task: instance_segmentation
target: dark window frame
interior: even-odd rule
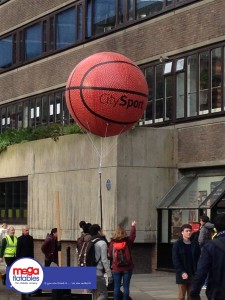
[[[142,18],[137,18],[137,0],[133,0],[133,18],[128,21],[128,12],[127,1],[121,0],[116,0],[116,7],[115,26],[109,30],[104,31],[98,34],[93,34],[93,4],[96,0],[90,0],[92,12],[91,13],[91,31],[90,36],[87,36],[87,0],[82,0],[66,6],[36,20],[0,37],[2,39],[10,35],[14,35],[15,43],[14,42],[16,48],[13,52],[14,58],[13,64],[7,68],[0,69],[0,73],[6,72],[10,70],[54,54],[85,43],[89,41],[97,38],[128,27],[136,25],[137,23],[144,22],[163,13],[188,5],[201,0],[185,0],[181,2],[177,0],[173,0],[172,4],[166,6],[166,0],[163,0],[163,6],[162,10],[150,16]],[[57,49],[56,44],[56,18],[57,14],[74,7],[77,12],[79,6],[82,6],[82,29],[81,39],[76,39],[72,45]],[[28,60],[25,59],[25,32],[27,28],[40,22],[42,25],[41,32],[42,36],[41,40],[42,44],[42,49],[40,57],[35,57]],[[119,5],[120,1],[123,1],[123,6],[124,14],[122,24],[119,20]],[[76,13],[75,26],[78,24],[78,15]],[[44,28],[46,29],[45,36],[44,35]],[[17,43],[20,47],[16,47]]]

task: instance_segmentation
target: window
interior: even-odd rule
[[[199,61],[199,106],[200,114],[203,114],[208,113],[209,101],[209,56],[209,51],[201,53],[200,52]]]
[[[153,119],[153,105],[154,89],[153,91],[154,83],[154,68],[152,67],[148,67],[150,68],[146,68],[146,72],[145,74],[149,89],[148,97],[148,101],[147,106],[145,113],[145,119],[147,124],[152,123]]]
[[[174,0],[86,0],[81,0],[72,2],[69,6],[63,8],[59,11],[50,13],[31,23],[13,31],[11,35],[0,38],[0,72],[4,72],[10,69],[19,67],[25,63],[29,63],[35,60],[79,44],[99,35],[107,34],[116,29],[117,30],[133,25],[165,12],[176,9],[176,7],[199,1],[200,0],[184,0],[182,1]]]
[[[0,40],[0,69],[2,68],[6,68],[11,66],[13,62],[13,41],[12,36],[9,36]]]
[[[167,225],[171,224],[169,233],[168,232],[161,233],[161,242],[172,242],[176,241],[179,235],[179,231],[182,224],[187,223],[193,224],[198,223],[200,209],[203,213],[207,213],[207,209],[211,208],[218,204],[219,209],[225,207],[224,202],[225,204],[224,198],[221,199],[225,193],[225,179],[224,175],[207,176],[200,175],[189,175],[181,178],[161,201],[158,208],[163,216],[167,216],[165,220],[161,218],[162,222],[163,222],[162,227],[166,225],[164,223],[167,219]]]
[[[151,91],[155,91],[155,95],[149,103],[147,109],[154,108],[151,123],[147,120],[148,113],[144,113],[142,123],[139,125],[148,124],[164,123],[170,124],[176,122],[181,122],[186,121],[191,118],[194,119],[205,118],[212,114],[223,115],[225,108],[224,99],[225,77],[224,57],[225,53],[225,43],[219,45],[212,46],[207,49],[201,49],[184,54],[180,57],[168,58],[163,59],[160,56],[159,60],[145,66],[141,67],[145,75]],[[151,68],[151,73],[148,72]]]
[[[163,69],[163,65],[160,65],[156,66],[156,73],[155,78],[156,82],[155,83],[156,88],[155,107],[155,122],[161,122],[163,121],[163,117],[164,95],[164,88]]]
[[[185,81],[184,72],[180,72],[182,73],[178,73],[176,77],[176,118],[183,118],[185,113]]]
[[[198,115],[197,114],[197,73],[198,67],[197,60],[197,56],[196,54],[194,55],[188,56],[187,61],[187,116],[189,117]]]
[[[0,182],[0,218],[1,222],[6,221],[12,224],[15,223],[26,223],[27,221],[27,179],[17,179],[13,181],[8,181]]]
[[[212,50],[211,69],[211,77],[212,75],[211,84],[211,108],[212,112],[217,111],[221,111],[222,105],[222,54],[221,47]]]
[[[95,0],[94,3],[94,9],[93,28],[93,34],[95,35],[101,33],[106,32],[114,28],[116,24],[116,1],[106,0]]]
[[[69,9],[58,14],[56,20],[56,48],[58,49],[67,47],[75,43],[76,39],[76,34],[75,15],[75,9],[74,7]]]
[[[158,12],[162,11],[163,7],[163,0],[137,0],[136,7],[137,5],[137,14],[138,18],[146,18],[144,17],[149,16],[153,15]]]
[[[42,32],[41,23],[38,23],[26,29],[25,34],[25,60],[29,60],[40,56],[42,52]]]

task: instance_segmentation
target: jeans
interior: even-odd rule
[[[104,277],[103,275],[101,276],[97,276],[97,291],[99,295],[97,299],[98,300],[107,300],[108,296],[108,291],[106,286],[106,282]]]
[[[121,281],[123,285],[123,292],[124,292],[123,296],[123,300],[129,300],[129,292],[130,282],[132,274],[132,270],[127,270],[129,271],[117,272],[112,272],[113,277],[114,281],[114,300],[120,300],[120,293]]]

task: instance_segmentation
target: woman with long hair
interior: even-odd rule
[[[120,300],[120,291],[121,283],[123,286],[123,292],[124,290],[123,300],[129,300],[129,294],[130,282],[134,266],[132,259],[131,252],[131,247],[135,239],[136,235],[136,221],[132,221],[131,228],[129,236],[128,236],[126,231],[122,226],[118,226],[111,240],[109,247],[109,256],[112,261],[112,273],[114,281],[114,300]]]

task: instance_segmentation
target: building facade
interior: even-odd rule
[[[12,146],[0,155],[0,218],[10,223],[17,224],[29,223],[38,247],[48,230],[55,226],[55,193],[59,190],[62,209],[62,238],[66,243],[75,241],[79,233],[78,224],[81,218],[93,222],[100,222],[99,208],[99,156],[93,148],[100,149],[103,141],[105,148],[102,175],[103,227],[109,237],[118,223],[123,223],[128,230],[132,219],[137,219],[138,229],[134,251],[138,271],[143,272],[171,268],[171,247],[178,234],[179,226],[185,222],[197,223],[199,214],[205,212],[213,219],[217,213],[224,213],[223,180],[225,173],[224,149],[225,69],[225,22],[224,18],[225,2],[221,0],[113,0],[47,1],[23,0],[23,5],[19,0],[0,1],[0,133],[13,129],[43,126],[56,123],[65,125],[72,122],[65,103],[65,85],[71,71],[83,59],[96,52],[109,51],[121,53],[133,60],[145,74],[149,88],[148,106],[143,116],[135,128],[123,135],[102,141],[95,137],[91,144],[86,135],[61,137],[57,142],[45,140]],[[141,250],[143,254],[143,261],[140,257]]]

